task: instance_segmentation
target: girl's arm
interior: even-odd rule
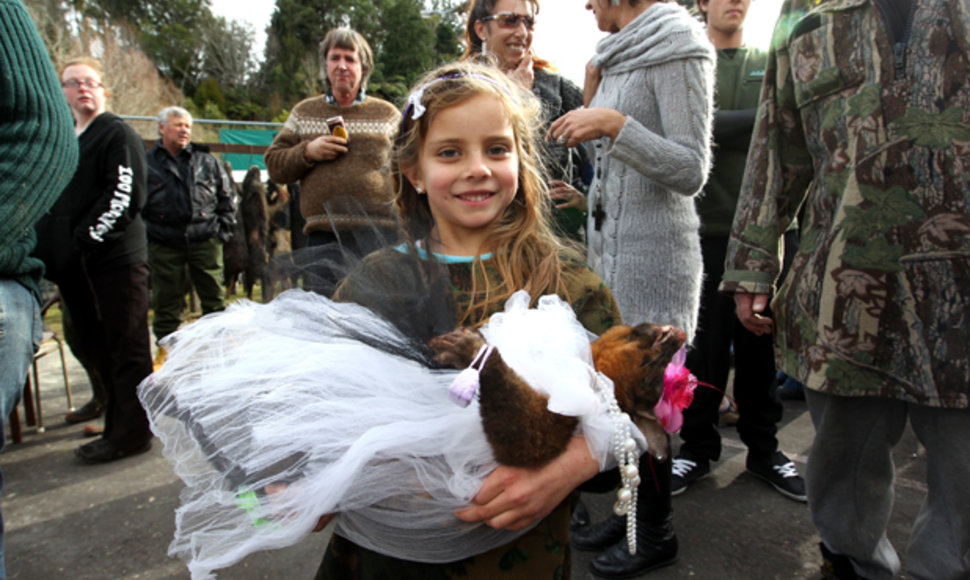
[[[496,529],[521,530],[546,516],[568,496],[575,488],[598,473],[599,463],[591,456],[585,438],[578,436],[572,438],[565,452],[544,467],[536,469],[528,469],[500,466],[487,477],[481,488],[472,501],[472,506],[456,512],[458,518],[467,522],[483,522]]]

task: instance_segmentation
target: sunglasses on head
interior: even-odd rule
[[[522,15],[511,12],[502,12],[482,18],[479,20],[485,22],[495,20],[501,28],[510,29],[515,29],[519,27],[520,23],[524,22],[526,29],[531,30],[535,27],[535,18],[531,16]]]

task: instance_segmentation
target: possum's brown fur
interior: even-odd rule
[[[495,349],[480,371],[479,405],[484,431],[498,462],[509,466],[535,468],[546,464],[564,451],[575,430],[578,419],[550,412],[547,407],[548,397],[534,390],[505,363],[499,352]],[[616,399],[621,409],[630,414],[647,436],[652,449],[658,444],[656,430],[660,427],[653,414],[653,408],[661,396],[665,368],[686,338],[682,330],[666,325],[642,324],[635,327],[621,325],[609,329],[592,346],[594,365],[614,382]],[[478,332],[462,329],[430,340],[430,347],[436,351],[438,362],[458,368],[467,368],[485,340]]]

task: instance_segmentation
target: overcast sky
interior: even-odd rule
[[[562,74],[582,86],[586,61],[593,55],[596,42],[604,35],[597,30],[592,13],[585,10],[586,0],[545,0],[539,13],[533,44],[535,53],[554,63]],[[213,12],[217,15],[250,23],[256,32],[254,48],[258,60],[262,60],[265,41],[265,29],[268,25],[275,4],[274,0],[211,0]],[[756,0],[752,3],[745,29],[747,44],[766,47],[781,0]]]

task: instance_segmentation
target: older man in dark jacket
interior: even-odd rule
[[[143,212],[148,234],[154,313],[153,330],[158,341],[175,331],[181,322],[180,313],[186,286],[185,274],[186,268],[200,300],[204,314],[225,309],[225,294],[221,282],[223,275],[222,244],[232,236],[234,222],[234,204],[230,182],[219,161],[203,146],[191,142],[192,116],[181,107],[167,107],[158,115],[160,140],[148,154],[149,174],[148,200]],[[160,349],[156,364],[164,360],[164,349]]]

